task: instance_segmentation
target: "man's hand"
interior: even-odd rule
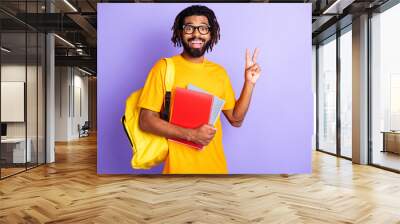
[[[161,119],[159,113],[157,112],[142,108],[140,114],[139,126],[142,130],[156,135],[161,136],[168,138],[176,138],[191,141],[204,146],[208,145],[211,141],[216,133],[216,129],[212,126],[206,124],[194,129],[186,128],[174,125],[168,122]]]
[[[245,80],[239,99],[237,100],[234,108],[230,110],[224,110],[223,112],[225,116],[233,127],[240,127],[242,124],[246,115],[250,102],[252,94],[255,84],[260,76],[261,72],[261,68],[256,62],[259,51],[260,49],[256,48],[252,57],[250,57],[250,53],[248,49],[246,49],[245,73]]]
[[[212,126],[207,124],[205,124],[195,129],[191,129],[190,133],[190,137],[188,140],[193,142],[197,144],[202,144],[200,145],[206,146],[210,143],[214,136],[215,136],[216,130],[217,129]]]
[[[259,77],[261,73],[261,69],[259,65],[256,62],[259,51],[259,50],[260,49],[256,48],[252,57],[251,59],[249,49],[246,49],[246,53],[245,72],[245,82],[249,83],[254,85]]]

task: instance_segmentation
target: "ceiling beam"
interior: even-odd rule
[[[96,71],[97,61],[95,57],[87,56],[55,56],[55,65],[58,66],[79,66],[91,68],[91,70]]]

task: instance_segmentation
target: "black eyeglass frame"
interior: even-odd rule
[[[205,25],[195,26],[190,24],[186,24],[182,26],[182,30],[183,30],[185,34],[193,34],[196,30],[196,28],[198,32],[202,35],[208,35],[206,34],[210,33],[210,31],[211,27],[209,25]],[[206,33],[203,33],[200,31],[200,27],[206,27],[208,28]],[[193,32],[189,32],[191,33],[185,31],[185,27],[191,27],[193,28]]]

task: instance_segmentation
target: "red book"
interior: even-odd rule
[[[213,96],[208,94],[182,88],[175,88],[172,97],[171,104],[170,123],[186,128],[198,128],[204,124],[208,124],[212,106],[213,100]],[[202,149],[203,145],[181,139],[169,139],[171,140],[179,142],[198,149]]]

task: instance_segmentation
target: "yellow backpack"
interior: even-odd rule
[[[121,120],[122,124],[131,144],[133,151],[133,156],[131,160],[131,166],[136,169],[149,169],[159,164],[164,161],[168,153],[168,144],[166,138],[142,131],[139,126],[140,107],[137,105],[143,89],[139,89],[131,94],[126,101],[125,113]],[[171,58],[165,58],[167,65],[165,77],[165,89],[166,91],[164,101],[164,109],[161,114],[161,118],[168,121],[171,92],[174,80],[174,76],[175,70],[173,62]]]

